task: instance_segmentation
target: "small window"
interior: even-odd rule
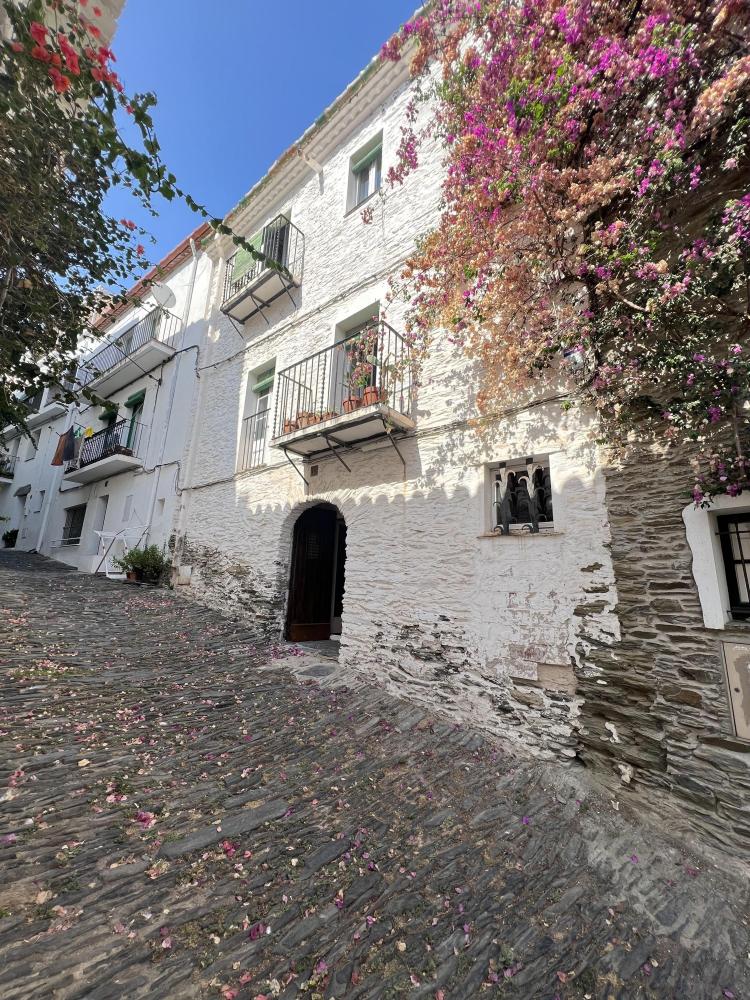
[[[122,521],[124,523],[128,522],[131,515],[133,498],[133,495],[126,495],[124,502]]]
[[[717,521],[729,597],[729,610],[733,620],[750,620],[750,513],[717,517]]]
[[[502,463],[491,470],[492,506],[492,530],[502,534],[507,534],[527,532],[532,533],[554,530],[553,507],[549,457],[521,459]]]
[[[80,543],[83,526],[86,512],[86,504],[69,507],[65,512],[65,521],[63,531],[63,536],[61,542],[62,546],[76,545]]]
[[[347,210],[351,211],[368,199],[373,194],[380,189],[382,178],[382,132],[353,156],[350,162],[350,172],[347,205]]]

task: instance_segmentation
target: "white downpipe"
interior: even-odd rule
[[[178,358],[171,384],[165,422],[164,432],[159,456],[154,468],[154,481],[144,535],[142,537],[144,544],[148,544],[156,502],[161,470],[166,448],[172,412],[176,391],[181,363],[183,359],[181,354]],[[193,260],[190,281],[182,321],[182,335],[181,346],[184,346],[184,336],[188,323],[196,279],[198,263],[198,255],[193,238],[189,242]]]

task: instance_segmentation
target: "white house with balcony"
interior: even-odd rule
[[[93,349],[83,356],[73,377],[77,389],[88,391],[89,399],[81,395],[77,406],[67,406],[52,398],[37,400],[28,419],[30,438],[14,427],[4,430],[4,459],[0,461],[0,515],[4,515],[3,530],[18,529],[16,547],[43,553],[87,572],[118,573],[114,560],[130,547],[154,543],[166,547],[181,486],[181,459],[188,433],[192,401],[197,389],[200,352],[205,336],[205,314],[212,264],[200,245],[209,228],[201,225],[130,292],[128,302],[115,308],[104,320],[106,330]],[[66,451],[52,464],[62,438],[70,443]]]
[[[542,731],[541,741],[571,753],[575,682],[571,661],[580,629],[575,613],[592,583],[605,595],[585,624],[592,637],[616,629],[603,485],[597,466],[595,422],[581,410],[563,414],[552,386],[540,399],[512,399],[501,413],[479,415],[475,402],[479,374],[460,349],[438,337],[420,372],[415,372],[406,323],[407,303],[389,295],[390,285],[420,237],[436,224],[444,170],[439,145],[422,148],[419,169],[398,186],[387,187],[413,90],[406,64],[373,62],[269,170],[226,221],[265,255],[261,262],[223,236],[206,246],[214,265],[206,354],[195,405],[176,530],[176,581],[186,595],[252,619],[268,638],[327,641],[348,664],[420,699],[472,712],[494,725],[501,718]]]

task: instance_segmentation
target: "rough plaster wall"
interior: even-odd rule
[[[622,639],[616,646],[600,647],[595,643],[582,653],[583,674],[578,691],[582,697],[582,759],[619,784],[621,795],[643,792],[643,800],[672,809],[675,799],[693,827],[744,853],[750,848],[750,743],[733,738],[720,649],[721,641],[748,641],[747,626],[739,625],[720,632],[704,628],[681,511],[685,503],[690,471],[687,455],[676,450],[666,455],[647,453],[623,467],[606,471],[607,493]],[[673,799],[657,795],[654,789],[668,791]]]

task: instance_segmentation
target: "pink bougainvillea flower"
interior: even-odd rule
[[[631,863],[635,864],[639,863],[639,858],[636,854],[632,854],[629,859]]]
[[[29,31],[30,35],[38,45],[46,45],[46,37],[49,30],[44,25],[37,21],[33,21],[30,26]]]
[[[14,52],[19,53],[24,51],[24,46],[19,42],[15,41],[11,43],[11,48]]]
[[[135,819],[141,825],[143,829],[150,829],[155,824],[156,820],[155,814],[152,812],[142,810],[137,813]]]
[[[136,255],[141,256],[145,253],[145,249],[142,244],[138,244],[136,248]]]
[[[258,922],[251,927],[248,934],[249,939],[253,941],[257,940],[266,933],[267,927],[264,923]]]
[[[52,54],[47,48],[42,45],[37,44],[32,48],[30,53],[33,58],[39,61],[48,62],[51,60]]]
[[[170,936],[167,936],[163,938],[161,945],[162,949],[168,950],[172,948],[172,940]]]
[[[102,16],[102,12],[100,8],[98,7],[93,7],[92,10],[95,16],[100,17]]]
[[[321,959],[315,966],[315,972],[318,974],[323,974],[327,973],[328,969],[328,965],[327,965],[326,961]]]
[[[3,844],[8,846],[13,845],[17,842],[17,837],[15,833],[11,833],[3,836],[2,841]]]
[[[522,824],[525,825],[529,825],[531,821],[529,816],[524,816],[522,819]]]

